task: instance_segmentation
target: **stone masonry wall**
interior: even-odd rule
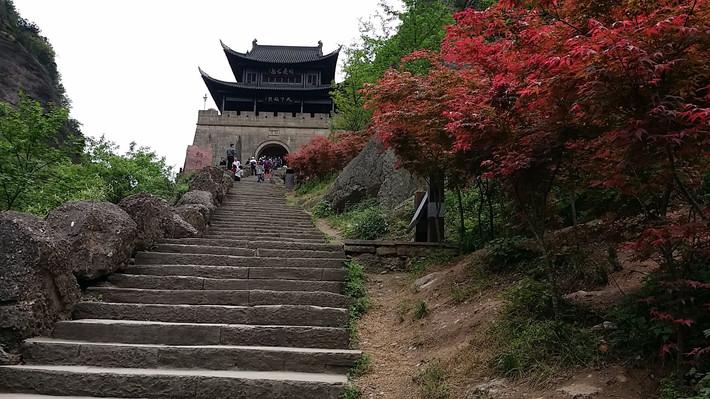
[[[455,255],[459,252],[456,246],[438,243],[399,241],[379,240],[344,240],[344,248],[346,255],[357,260],[370,272],[379,272],[387,270],[394,271],[404,271],[408,270],[409,264],[413,259],[427,256],[435,252],[443,252]]]
[[[230,143],[234,143],[241,160],[243,161],[254,155],[266,145],[271,144],[278,144],[282,146],[290,153],[297,150],[310,141],[312,137],[319,135],[326,136],[330,133],[330,117],[326,114],[302,114],[280,113],[276,116],[271,112],[260,112],[258,116],[251,112],[242,112],[228,111],[220,115],[215,109],[199,111],[197,125],[193,145],[212,150],[214,166],[219,163]]]

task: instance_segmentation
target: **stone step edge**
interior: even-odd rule
[[[228,246],[229,248],[266,249],[290,249],[288,248],[272,248],[260,247],[260,245],[287,245],[291,244],[300,245],[320,245],[333,248],[333,250],[343,250],[343,244],[317,243],[306,243],[295,241],[277,241],[261,240],[257,241],[222,238],[217,238],[197,237],[195,238],[167,239],[159,241],[158,245],[161,244],[190,245],[192,244],[182,244],[182,242],[188,242],[193,241],[198,242],[202,240],[211,241],[221,241],[239,243],[245,243],[246,247]],[[202,244],[204,246],[210,246],[212,245]]]
[[[235,305],[203,304],[176,304],[130,303],[122,302],[92,301],[82,300],[77,303],[77,305],[86,304],[92,304],[110,305],[139,307],[143,306],[168,308],[172,307],[183,308],[220,308],[236,310],[244,309],[267,308],[271,308],[275,309],[280,308],[310,308],[309,310],[319,311],[320,310],[332,310],[347,311],[347,308],[331,307],[312,305],[294,305],[290,304],[268,305]],[[214,323],[198,323],[201,324],[216,324]],[[74,319],[77,320],[85,320],[83,319]]]
[[[318,259],[321,261],[339,261],[346,262],[347,258],[343,257],[341,258],[315,258],[293,257],[271,257],[249,256],[226,255],[218,254],[185,253],[151,251],[150,251],[140,251],[136,254],[136,258],[142,254],[150,254],[150,256],[163,256],[167,255],[167,258],[178,256],[194,256],[217,257],[223,257],[236,258],[245,260],[254,259],[274,259],[294,260],[313,261],[314,259]],[[214,266],[229,266],[227,265],[211,265]],[[198,265],[201,266],[211,266],[209,265]],[[253,266],[242,266],[243,267],[252,267]],[[154,264],[144,264],[147,265],[156,265]],[[140,264],[136,263],[136,267]],[[232,266],[235,267],[241,267],[239,266]]]
[[[106,368],[91,366],[59,366],[37,365],[15,365],[13,366],[0,366],[0,370],[5,369],[54,372],[54,373],[85,374],[125,375],[167,377],[200,377],[276,381],[290,381],[312,383],[347,384],[347,376],[336,374],[274,371],[234,371],[190,369],[164,369]]]
[[[344,249],[335,250],[309,249],[274,248],[256,248],[232,246],[209,245],[199,244],[164,243],[160,243],[155,246],[156,250],[160,250],[162,245],[163,248],[169,248],[172,246],[188,249],[211,248],[217,248],[221,250],[254,250],[254,257],[274,258],[279,256],[260,255],[260,251],[281,251],[304,252],[332,253],[341,256],[337,259],[345,259]],[[241,256],[239,255],[229,255],[232,256]],[[303,258],[311,258],[309,257],[300,257]],[[154,251],[146,251],[150,253]],[[213,254],[211,253],[203,253],[206,254]]]
[[[57,322],[57,324],[92,324],[117,325],[121,324],[138,326],[145,325],[182,326],[213,327],[236,327],[249,329],[270,328],[281,328],[285,329],[294,328],[304,328],[318,330],[343,330],[346,328],[340,327],[310,326],[268,324],[266,325],[234,324],[224,323],[200,323],[178,322],[144,321],[140,320],[92,319],[82,319],[62,320]]]
[[[269,352],[303,353],[316,354],[337,354],[360,355],[363,353],[361,350],[345,349],[315,348],[285,347],[275,346],[255,346],[233,345],[180,345],[158,344],[135,344],[115,342],[96,342],[76,340],[58,339],[47,337],[37,337],[27,339],[23,342],[30,343],[53,344],[76,345],[82,345],[104,347],[114,346],[127,347],[154,348],[200,349],[230,349],[249,350]]]
[[[145,291],[160,291],[165,293],[180,292],[185,292],[206,293],[213,292],[218,293],[222,292],[226,293],[233,292],[265,293],[263,294],[274,293],[280,295],[285,293],[304,294],[302,293],[313,294],[325,294],[334,296],[345,297],[345,295],[326,291],[287,291],[267,290],[259,289],[237,290],[199,290],[177,289],[173,290],[165,289],[130,288],[126,287],[105,286],[93,286],[87,287],[86,291],[100,291],[109,290],[132,291],[136,292]]]

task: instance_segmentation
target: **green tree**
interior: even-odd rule
[[[147,192],[169,200],[174,198],[176,187],[172,167],[167,165],[164,157],[160,157],[148,147],[138,147],[135,142],[131,143],[125,155],[120,155],[116,144],[102,137],[96,141],[90,139],[85,161],[90,169],[103,180],[107,201],[118,202],[125,197],[140,192]]]
[[[67,155],[57,144],[57,132],[67,123],[68,111],[64,108],[50,107],[45,111],[40,104],[22,95],[17,108],[0,101],[0,210],[16,209],[22,204],[24,195],[35,187],[44,183],[51,176],[53,168],[69,159]]]
[[[417,50],[438,50],[444,35],[444,26],[453,23],[452,6],[442,0],[404,0],[404,10],[397,11],[383,3],[379,4],[381,9],[369,20],[361,22],[361,36],[359,41],[345,49],[345,59],[343,67],[345,78],[332,92],[338,111],[333,124],[334,128],[353,131],[363,130],[370,121],[371,112],[363,108],[364,98],[360,91],[364,85],[378,81],[388,69],[398,67],[403,57]]]

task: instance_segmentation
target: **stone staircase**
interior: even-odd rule
[[[360,358],[360,351],[348,350],[347,298],[341,294],[345,273],[343,248],[328,244],[321,233],[314,228],[308,215],[296,208],[286,206],[283,189],[269,184],[243,181],[237,184],[214,216],[206,238],[164,240],[151,251],[137,253],[134,264],[109,277],[105,284],[86,288],[83,300],[75,308],[73,320],[58,322],[51,336],[26,340],[23,349],[23,365],[0,367],[0,398],[42,398],[46,395],[136,398],[339,398],[347,382],[347,371]]]

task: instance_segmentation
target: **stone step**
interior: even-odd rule
[[[285,236],[290,236],[296,234],[311,235],[323,237],[322,233],[314,227],[299,228],[293,227],[274,229],[265,227],[248,227],[237,225],[227,227],[214,227],[210,226],[208,230],[210,234],[243,234],[247,235],[258,234],[267,235],[276,237]]]
[[[223,305],[303,305],[344,308],[348,307],[349,301],[344,295],[328,292],[320,292],[252,290],[165,290],[143,289],[108,287],[88,287],[85,293],[87,297],[109,302],[159,304],[189,304],[202,305],[206,304]]]
[[[98,397],[78,396],[59,396],[51,395],[31,394],[9,393],[0,393],[0,399],[99,399]],[[112,398],[104,397],[100,399],[119,399],[114,397]]]
[[[208,245],[194,245],[172,244],[158,244],[153,249],[159,252],[182,253],[190,253],[213,254],[240,256],[256,256],[257,253],[256,249],[233,247],[227,247]]]
[[[259,234],[251,233],[218,233],[208,232],[205,238],[215,238],[238,239],[247,239],[257,241],[290,239],[291,241],[304,242],[318,242],[327,243],[324,235],[320,233],[311,233],[307,234],[295,233],[290,233],[286,232],[282,233],[257,233]]]
[[[335,293],[341,293],[344,283],[336,281],[320,281],[273,279],[218,279],[184,276],[166,276],[134,275],[118,273],[109,276],[108,281],[115,286],[122,288],[195,290],[260,290],[283,291],[319,291]]]
[[[140,265],[136,266],[127,266],[122,269],[125,274],[163,276],[188,276],[221,279],[278,279],[324,281],[344,281],[346,276],[346,268],[319,268],[297,267],[288,268],[276,267],[256,267],[252,268],[225,266],[187,265]]]
[[[345,254],[344,249],[323,251],[313,250],[285,249],[264,249],[257,249],[257,256],[262,257],[287,258],[324,258],[345,259]]]
[[[291,208],[280,206],[259,206],[258,210],[250,206],[236,204],[232,205],[227,204],[219,207],[216,212],[223,215],[237,216],[241,218],[258,220],[259,219],[268,219],[274,215],[289,217],[295,219],[304,219],[311,220],[310,215],[299,208]]]
[[[210,228],[231,228],[235,227],[248,228],[257,228],[262,229],[266,228],[273,229],[295,228],[300,229],[316,228],[313,223],[304,221],[294,222],[293,221],[285,222],[277,219],[273,219],[270,221],[245,221],[238,218],[231,218],[233,219],[213,220],[210,224]]]
[[[133,368],[104,368],[100,367],[25,365],[0,367],[0,389],[43,394],[159,398],[233,399],[250,398],[311,398],[334,399],[339,398],[347,381],[346,376],[335,374],[327,374],[284,372],[200,370]]]
[[[348,313],[346,309],[321,307],[305,305],[264,305],[252,306],[148,304],[95,302],[80,302],[74,306],[73,319],[96,319],[131,320],[188,323],[213,323],[256,325],[310,326],[331,327],[343,327],[347,324]]]
[[[348,333],[346,329],[333,327],[265,325],[216,324],[200,323],[178,323],[146,321],[97,319],[83,319],[56,322],[52,338],[98,342],[105,342],[176,345],[228,345],[251,346],[276,346],[338,349],[348,347]]]
[[[285,267],[340,268],[344,266],[345,259],[311,258],[276,258],[254,257],[207,254],[171,253],[161,252],[137,252],[135,259],[135,265],[149,265],[153,264],[164,265],[172,264],[177,265],[181,264],[186,265],[236,266],[245,267]]]
[[[281,371],[346,374],[361,356],[361,352],[352,350],[252,346],[203,345],[195,346],[183,346],[140,344],[101,343],[61,340],[46,338],[28,339],[23,345],[23,359],[26,364],[67,365],[78,365],[129,368],[165,368],[230,370]]]
[[[252,201],[230,201],[223,203],[220,208],[224,210],[235,210],[263,214],[267,214],[272,211],[276,212],[280,212],[304,213],[303,209],[286,205],[281,201],[270,199],[255,199]]]
[[[254,241],[248,240],[226,239],[216,238],[218,239],[200,238],[185,238],[183,239],[165,239],[161,242],[167,244],[192,245],[218,246],[231,247],[236,247],[256,249],[264,248],[269,249],[300,250],[338,251],[343,251],[343,246],[337,244],[300,242],[296,241],[289,241],[282,239],[271,241]]]
[[[262,226],[266,224],[283,228],[285,226],[313,226],[313,221],[310,219],[285,216],[284,219],[289,218],[286,220],[274,217],[264,218],[258,219],[244,215],[225,214],[221,217],[212,219],[210,225],[214,226],[225,225],[232,225],[236,224],[243,225]]]
[[[259,224],[265,224],[276,225],[282,228],[293,224],[302,224],[313,225],[312,219],[306,215],[303,217],[299,217],[291,215],[271,215],[268,217],[256,217],[243,214],[225,213],[223,214],[218,211],[211,220],[211,223],[236,223]]]

